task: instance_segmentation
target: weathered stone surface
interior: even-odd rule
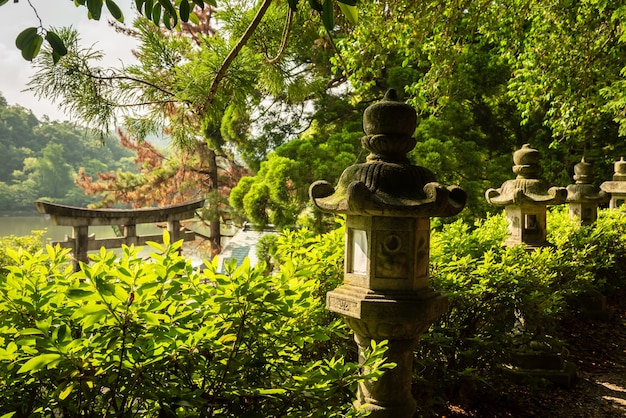
[[[518,176],[514,179],[505,181],[499,189],[488,189],[485,194],[487,201],[494,206],[531,206],[542,205],[544,206],[561,204],[565,202],[567,195],[566,189],[561,187],[550,187],[548,183],[539,177],[542,170],[539,164],[540,158],[538,151],[532,148],[528,144],[524,144],[521,149],[516,151],[513,158],[514,162],[513,171]]]
[[[346,168],[335,187],[324,181],[315,182],[309,189],[310,196],[315,205],[323,211],[346,215],[345,279],[343,285],[327,294],[327,308],[341,315],[354,332],[360,356],[370,347],[370,340],[388,340],[387,360],[398,365],[376,381],[368,381],[359,385],[356,405],[370,412],[370,417],[409,418],[415,414],[416,403],[411,394],[413,350],[420,334],[426,331],[432,322],[447,309],[447,298],[429,287],[430,216],[453,216],[463,209],[467,199],[466,192],[457,186],[445,187],[437,182],[433,173],[426,168],[411,165],[406,155],[416,144],[411,136],[416,128],[417,117],[414,109],[398,101],[392,89],[381,102],[368,107],[364,115],[364,128],[366,136],[362,138],[362,144],[369,153],[366,162]]]
[[[311,198],[315,205],[323,211],[334,213],[377,216],[407,217],[452,216],[460,212],[465,205],[467,198],[466,192],[457,186],[445,187],[437,182],[433,173],[425,167],[412,166],[405,155],[415,146],[415,140],[411,137],[416,127],[417,118],[413,108],[396,100],[395,92],[390,91],[380,103],[373,105],[365,111],[364,127],[367,135],[362,139],[363,146],[370,152],[366,163],[350,166],[342,174],[336,188],[324,181],[318,181],[312,184],[309,191]]]
[[[610,208],[617,208],[623,205],[626,201],[626,162],[622,156],[614,165],[614,173],[612,181],[607,181],[601,184],[600,188],[611,196],[609,204]]]
[[[485,194],[486,200],[491,204],[497,206],[504,206],[506,215],[509,221],[509,236],[505,243],[508,247],[522,244],[530,249],[548,244],[546,240],[546,206],[565,203],[567,196],[567,190],[562,187],[550,187],[547,182],[540,178],[541,171],[539,152],[526,144],[513,154],[513,172],[518,175],[515,179],[505,181],[499,189],[488,189]]]
[[[574,166],[574,174],[573,178],[575,183],[567,186],[567,198],[566,200],[570,207],[569,213],[571,218],[579,219],[583,225],[589,225],[595,222],[597,218],[597,210],[598,204],[608,202],[610,198],[610,195],[592,184],[594,178],[593,165],[585,161],[584,156],[580,162]]]

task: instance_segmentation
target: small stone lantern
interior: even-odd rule
[[[622,156],[619,161],[615,162],[614,167],[613,181],[607,181],[601,184],[600,187],[605,192],[610,194],[609,208],[614,209],[618,208],[626,203],[626,162]]]
[[[547,206],[561,204],[566,201],[567,189],[560,187],[551,187],[539,177],[542,170],[540,164],[540,153],[525,143],[522,148],[514,152],[513,157],[514,162],[513,171],[517,175],[516,179],[505,181],[499,189],[488,189],[485,194],[487,201],[494,206],[504,206],[506,215],[509,221],[509,236],[505,243],[508,247],[523,244],[530,249],[547,245],[546,236],[547,232],[546,221]]]
[[[582,225],[592,225],[597,219],[597,212],[598,204],[609,201],[610,196],[605,192],[592,185],[594,177],[593,169],[593,165],[586,162],[584,156],[580,162],[574,166],[574,174],[573,178],[576,184],[567,185],[567,202],[569,206],[570,219],[578,218]]]
[[[370,341],[389,340],[387,358],[398,365],[379,379],[361,384],[358,390],[356,406],[370,411],[372,417],[412,417],[416,410],[416,403],[411,392],[413,350],[421,333],[425,332],[433,321],[447,309],[447,298],[429,287],[430,216],[451,216],[461,212],[468,196],[461,188],[454,186],[447,188],[436,182],[434,174],[426,168],[411,165],[406,155],[417,143],[412,135],[416,128],[417,116],[413,108],[398,101],[394,90],[389,90],[382,101],[365,109],[363,126],[366,134],[362,139],[363,147],[370,152],[365,163],[352,165],[343,172],[336,188],[324,181],[315,182],[310,188],[310,196],[315,205],[323,211],[346,215],[345,275],[343,285],[327,294],[327,309],[341,315],[354,332],[360,353],[370,347]]]

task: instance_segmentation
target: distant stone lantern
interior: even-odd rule
[[[622,156],[619,161],[615,162],[614,167],[614,173],[612,181],[607,181],[601,184],[600,187],[605,192],[610,194],[609,208],[614,209],[623,206],[626,201],[626,162]]]
[[[387,372],[378,380],[361,384],[358,391],[356,405],[369,411],[372,417],[412,417],[416,410],[416,404],[411,392],[413,350],[421,333],[425,332],[433,321],[447,309],[447,298],[429,287],[430,216],[451,216],[461,212],[468,196],[461,188],[454,186],[446,188],[436,182],[434,174],[426,168],[411,165],[406,155],[417,143],[412,137],[418,119],[414,109],[398,100],[394,90],[389,90],[382,101],[365,109],[363,126],[366,134],[362,139],[363,147],[370,152],[365,163],[352,165],[343,172],[336,188],[323,180],[310,185],[310,196],[315,205],[323,211],[346,215],[345,273],[344,284],[327,294],[327,308],[341,315],[354,332],[360,353],[369,347],[371,341],[389,340],[387,359],[397,364],[396,368]]]
[[[592,225],[597,219],[597,209],[599,204],[609,201],[610,196],[605,192],[596,187],[592,183],[594,178],[593,165],[586,162],[584,156],[580,162],[574,166],[574,174],[573,178],[576,184],[567,185],[567,202],[569,205],[570,218],[576,218],[580,220],[582,225]]]
[[[503,206],[509,223],[509,236],[504,245],[509,246],[523,244],[529,248],[540,247],[547,244],[546,237],[547,233],[546,220],[547,205],[563,204],[566,200],[567,190],[561,187],[551,187],[539,177],[542,170],[540,164],[540,153],[525,143],[522,148],[514,152],[513,157],[514,162],[513,171],[517,175],[516,179],[505,181],[499,189],[488,189],[485,194],[487,201],[494,206]]]

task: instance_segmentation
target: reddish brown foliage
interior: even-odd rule
[[[215,190],[222,196],[227,197],[232,189],[243,175],[249,175],[247,170],[223,156],[218,156],[203,142],[198,142],[192,150],[175,150],[169,155],[165,155],[147,141],[139,141],[130,138],[122,132],[118,131],[121,145],[126,148],[132,150],[136,153],[135,163],[139,172],[135,173],[118,171],[118,172],[99,173],[96,181],[81,169],[76,182],[88,195],[102,195],[102,200],[95,207],[109,207],[117,203],[130,206],[134,208],[176,204],[200,197],[206,197]]]

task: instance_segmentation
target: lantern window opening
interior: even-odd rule
[[[351,257],[349,257],[350,264],[349,265],[349,272],[357,274],[367,274],[368,252],[368,245],[367,234],[365,230],[354,229],[350,228],[350,253]]]

